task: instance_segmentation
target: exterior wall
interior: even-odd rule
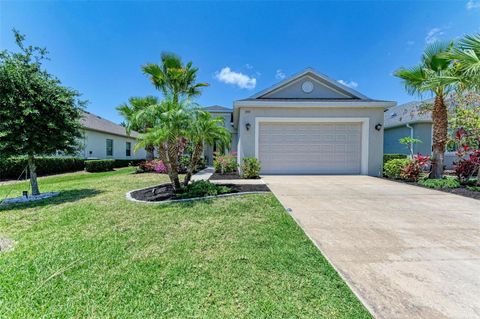
[[[230,150],[234,150],[235,151],[237,147],[237,141],[238,139],[236,131],[234,128],[232,122],[231,124],[232,118],[232,112],[211,112],[211,113],[214,118],[221,117],[224,119],[224,125],[230,132],[232,136],[232,142],[230,148]],[[210,145],[206,145],[204,151],[204,157],[206,158],[208,166],[213,164],[213,146]]]
[[[309,118],[321,117],[326,118],[369,118],[368,171],[368,175],[375,176],[380,176],[382,172],[383,158],[383,132],[374,130],[375,125],[379,123],[383,124],[384,117],[382,109],[366,108],[303,108],[297,107],[287,108],[283,107],[279,108],[266,107],[262,108],[241,108],[239,113],[238,132],[239,137],[238,146],[238,157],[240,161],[244,157],[254,157],[255,153],[256,117]],[[250,128],[247,132],[245,125],[250,122]]]
[[[116,135],[100,132],[89,130],[84,130],[84,138],[82,142],[84,148],[79,152],[79,156],[90,159],[145,159],[146,153],[144,149],[134,152],[134,148],[137,143],[136,139],[131,137],[124,137]],[[113,139],[113,156],[107,156],[106,151],[106,139]],[[126,156],[126,142],[131,142],[131,157]]]
[[[384,150],[385,154],[403,154],[410,155],[408,148],[406,146],[399,143],[399,139],[405,137],[409,137],[411,134],[410,128],[403,126],[396,126],[398,127],[388,128],[385,129],[384,144]],[[419,123],[411,125],[413,129],[413,137],[422,141],[422,143],[419,143],[414,146],[414,153],[419,153],[424,155],[431,154],[432,138],[432,125],[429,123]]]
[[[317,99],[326,98],[349,98],[350,96],[339,92],[327,86],[308,76],[304,76],[296,80],[290,84],[283,87],[277,91],[274,91],[265,95],[265,98],[299,98],[312,99],[319,98]],[[305,93],[302,89],[302,84],[307,80],[312,82],[314,86],[313,91],[309,93]]]

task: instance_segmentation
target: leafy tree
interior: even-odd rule
[[[154,123],[153,119],[145,118],[139,119],[139,113],[143,110],[151,106],[159,103],[158,98],[153,96],[148,96],[146,97],[131,97],[128,104],[123,104],[117,107],[117,109],[122,116],[124,117],[125,121],[125,125],[128,135],[132,131],[136,131],[140,133],[145,133],[148,129],[153,127]],[[146,160],[153,160],[154,156],[154,145],[145,145],[146,155]]]
[[[19,52],[9,52],[5,50],[0,53],[0,155],[5,156],[27,155],[31,186],[33,195],[39,195],[36,171],[35,156],[50,154],[60,151],[71,153],[77,150],[76,145],[77,139],[81,137],[81,109],[84,103],[78,100],[79,92],[63,86],[60,81],[42,68],[42,61],[47,58],[47,49],[24,45],[25,36],[13,29],[16,42],[19,48]]]
[[[197,110],[191,113],[193,113],[191,124],[188,126],[186,134],[187,139],[193,144],[193,151],[191,155],[190,163],[184,182],[185,187],[189,183],[193,173],[203,152],[205,143],[212,145],[216,143],[223,145],[228,145],[231,140],[231,134],[223,125],[224,119],[219,117],[215,118],[208,112]]]
[[[411,158],[413,159],[414,153],[414,145],[415,145],[423,142],[419,139],[417,139],[410,137],[404,137],[400,139],[399,138],[399,143],[406,146],[409,150]]]
[[[454,94],[451,99],[452,103],[452,108],[449,120],[449,125],[453,135],[452,137],[459,141],[458,134],[461,130],[462,139],[462,143],[466,143],[471,148],[480,148],[480,95],[472,92],[465,92],[461,94]]]
[[[442,178],[443,173],[445,148],[448,140],[448,112],[445,100],[447,94],[457,88],[460,80],[452,66],[452,60],[447,55],[450,51],[452,47],[452,43],[437,43],[439,42],[428,45],[423,54],[420,64],[411,68],[401,68],[395,72],[395,75],[403,80],[408,93],[421,95],[427,93],[433,94],[435,98],[432,114],[433,126],[433,149],[431,178]]]

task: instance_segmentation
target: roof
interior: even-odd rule
[[[431,112],[423,110],[425,104],[431,104],[435,99],[428,99],[421,101],[413,101],[403,104],[396,106],[391,107],[385,110],[384,117],[384,127],[386,128],[399,126],[408,124],[419,123],[431,123],[432,121]]]
[[[233,111],[233,109],[218,105],[211,105],[213,106],[204,107],[203,109],[209,112],[214,113],[232,113]]]
[[[95,131],[107,133],[120,136],[129,137],[137,137],[138,133],[134,131],[131,131],[130,134],[127,134],[125,127],[122,126],[111,121],[105,119],[99,116],[83,110],[83,115],[81,120],[81,124],[87,129]]]

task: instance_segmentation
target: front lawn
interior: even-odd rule
[[[333,269],[271,194],[246,196],[166,205],[145,204],[130,202],[125,199],[125,192],[168,181],[165,175],[132,174],[132,167],[108,173],[77,173],[40,179],[40,191],[63,191],[60,196],[41,202],[0,208],[0,237],[13,239],[16,243],[13,250],[0,253],[0,318],[68,318],[73,317],[146,318],[155,317],[184,318],[188,317],[213,318],[370,318],[368,313]],[[26,185],[22,184],[0,185],[0,199],[13,189],[18,194]]]

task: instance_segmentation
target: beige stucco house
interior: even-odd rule
[[[80,145],[81,145],[78,156],[88,159],[145,159],[146,155],[145,150],[141,149],[136,152],[134,150],[137,140],[138,133],[133,131],[127,134],[125,127],[88,112],[84,112],[81,121],[83,128],[83,136]]]
[[[382,175],[383,149],[383,132],[384,110],[397,104],[391,101],[374,100],[312,69],[307,69],[279,83],[248,98],[234,102],[232,128],[235,135],[234,147],[237,151],[238,161],[241,162],[244,157],[255,157],[260,160],[263,174],[358,174],[376,176]]]

